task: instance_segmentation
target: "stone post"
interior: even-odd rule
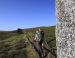
[[[56,13],[57,19],[56,32],[56,39],[57,53],[57,58],[75,58],[75,0],[56,0]]]

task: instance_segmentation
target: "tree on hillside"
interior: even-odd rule
[[[17,30],[18,35],[19,34],[23,34],[23,30],[19,28]]]

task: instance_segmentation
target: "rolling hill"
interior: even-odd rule
[[[42,28],[40,29],[44,30],[45,34],[45,39],[44,39],[48,44],[51,48],[56,48],[56,42],[55,38],[56,40],[55,35],[55,26],[51,26],[49,27],[40,27],[25,29],[21,29],[21,30],[23,33],[19,33],[21,32],[19,31],[20,29],[16,30],[12,31],[0,31],[0,58],[39,58],[38,55],[31,44],[28,42],[27,35],[29,37],[32,42],[35,35],[35,31],[39,29],[37,28]],[[54,57],[50,52],[49,55],[48,54],[47,58],[54,58]],[[51,41],[52,40],[54,41]]]

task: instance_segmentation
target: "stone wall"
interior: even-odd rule
[[[56,0],[56,13],[57,19],[56,32],[56,38],[57,52],[57,58],[75,58],[75,0]]]

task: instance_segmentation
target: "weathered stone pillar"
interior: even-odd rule
[[[75,58],[75,0],[56,0],[56,13],[57,19],[56,32],[56,38],[57,52],[57,58]]]

